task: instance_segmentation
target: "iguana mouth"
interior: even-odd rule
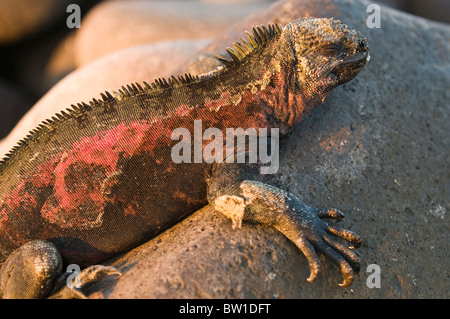
[[[370,60],[370,56],[369,52],[365,51],[361,52],[358,52],[348,56],[343,59],[341,66],[344,67],[349,67],[353,69],[357,68],[361,68]]]
[[[347,82],[354,78],[358,73],[366,64],[370,59],[370,55],[368,51],[364,51],[360,52],[357,52],[348,56],[344,57],[333,70],[332,72],[338,79],[338,84],[342,84]]]

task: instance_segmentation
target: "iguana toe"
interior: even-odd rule
[[[65,282],[61,289],[51,296],[52,299],[87,299],[87,297],[83,291],[85,288],[107,276],[112,275],[121,275],[121,272],[117,269],[113,267],[100,265],[93,265],[84,269],[77,274],[72,272],[73,273],[67,273],[62,277]]]
[[[350,249],[359,248],[361,245],[361,240],[359,236],[353,232],[340,228],[340,227],[328,225],[327,230],[328,233],[333,235],[344,239],[352,243],[354,245],[349,247]]]

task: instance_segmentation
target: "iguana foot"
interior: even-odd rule
[[[309,262],[310,270],[309,282],[315,281],[320,269],[320,261],[316,252],[320,252],[340,267],[342,275],[344,279],[340,286],[347,286],[351,285],[355,273],[360,271],[359,257],[351,249],[359,247],[361,243],[359,236],[352,232],[329,224],[324,219],[329,218],[337,220],[342,219],[344,215],[336,209],[321,210],[310,207],[291,194],[280,189],[257,181],[247,180],[240,183],[239,188],[234,188],[234,193],[210,198],[215,208],[220,211],[232,220],[233,227],[240,226],[243,220],[274,227],[291,240],[304,254]],[[347,247],[338,241],[336,237],[342,238],[352,243],[352,247]]]
[[[308,207],[305,211],[305,205],[304,205],[300,211],[294,208],[291,213],[287,213],[274,227],[285,235],[301,250],[308,260],[310,268],[310,275],[306,281],[311,282],[315,280],[320,270],[320,260],[317,255],[318,252],[324,255],[334,263],[339,266],[343,277],[343,282],[338,285],[345,287],[352,285],[354,274],[358,273],[360,269],[360,265],[359,258],[351,249],[357,248],[361,245],[361,241],[358,235],[352,232],[330,224],[323,220],[325,218],[331,218],[337,220],[341,220],[344,216],[341,212],[334,209],[320,210]],[[335,237],[340,237],[352,243],[352,246],[348,247],[338,241]]]
[[[62,291],[57,293],[57,297],[76,298],[85,298],[85,296],[78,287],[83,287],[85,284],[94,282],[99,280],[105,276],[112,274],[121,274],[118,270],[112,267],[98,265],[89,267],[81,271],[77,277],[73,276],[76,280],[76,286],[72,288],[67,287],[67,280],[72,273],[63,273],[63,264],[62,259],[55,245],[50,242],[42,240],[35,240],[29,242],[12,252],[5,262],[0,271],[0,297],[7,299],[36,299],[45,297],[60,289]]]

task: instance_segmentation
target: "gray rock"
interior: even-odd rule
[[[426,1],[420,0],[377,0],[375,1],[385,5],[417,15],[429,19],[449,23],[450,21],[450,2],[447,0],[430,0]]]
[[[426,1],[414,0],[410,0],[411,12],[417,15],[421,16],[438,21],[447,22],[445,23],[450,23],[450,2],[446,0],[430,0]]]
[[[409,0],[376,0],[375,2],[382,4],[389,7],[394,8],[398,10],[407,11],[410,7],[409,5],[411,1]]]
[[[197,212],[151,241],[109,262],[123,271],[121,278],[106,278],[91,288],[92,297],[121,298],[185,297],[194,298],[216,297],[225,298],[294,298],[319,297],[342,298],[448,298],[449,234],[450,184],[448,123],[450,119],[449,27],[384,7],[382,11],[381,29],[369,29],[366,25],[368,1],[332,0],[288,0],[277,2],[266,10],[245,20],[216,40],[209,50],[221,51],[253,24],[280,22],[284,25],[294,18],[305,16],[334,16],[352,25],[368,37],[372,60],[353,81],[339,88],[283,141],[280,149],[281,165],[279,172],[271,178],[276,184],[318,207],[334,207],[346,212],[346,217],[341,226],[355,231],[363,237],[363,245],[357,251],[362,261],[362,270],[350,288],[337,287],[341,279],[338,268],[323,258],[323,269],[317,280],[312,284],[305,282],[309,272],[306,260],[295,246],[275,230],[247,224],[238,230],[232,230],[230,222],[209,206]],[[366,267],[375,263],[381,268],[381,288],[368,289]]]

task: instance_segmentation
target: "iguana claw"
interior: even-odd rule
[[[273,225],[296,244],[306,257],[309,263],[310,269],[310,275],[306,281],[311,282],[315,280],[320,270],[320,261],[316,252],[320,252],[334,263],[340,267],[344,281],[338,285],[344,287],[352,285],[354,274],[359,273],[360,267],[359,257],[349,249],[359,248],[361,242],[360,238],[356,233],[333,226],[322,220],[322,218],[331,218],[339,220],[344,216],[341,212],[333,209],[319,212],[316,217],[304,207],[299,212],[289,213],[287,218],[288,222],[283,222],[282,225]],[[336,241],[335,236],[342,238],[352,243],[354,246],[348,247]]]

